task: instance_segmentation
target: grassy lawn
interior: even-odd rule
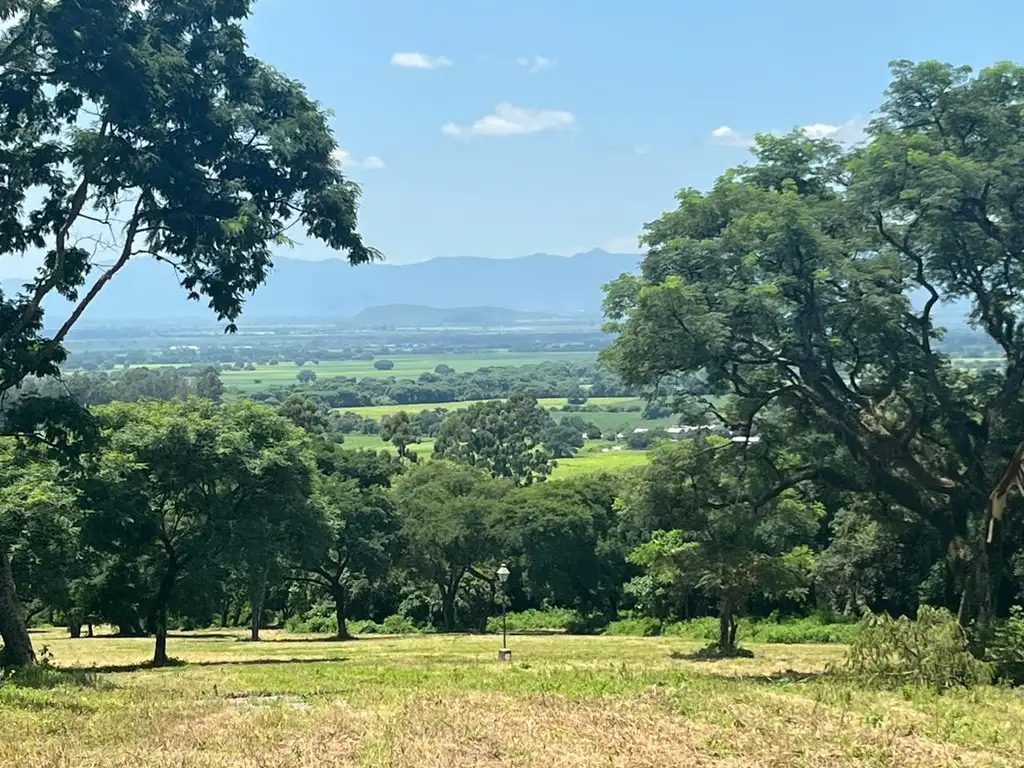
[[[315,767],[352,766],[459,768],[471,766],[647,767],[676,766],[900,766],[1020,766],[1024,750],[1024,699],[1012,691],[995,688],[938,695],[914,688],[891,694],[865,691],[820,673],[840,658],[841,648],[821,646],[753,646],[756,659],[703,664],[678,658],[695,646],[668,638],[513,637],[514,663],[501,665],[495,658],[499,638],[480,636],[427,636],[365,639],[343,645],[270,631],[261,645],[241,641],[242,633],[217,632],[172,636],[168,649],[185,664],[159,671],[137,667],[151,652],[151,641],[107,638],[67,640],[57,631],[36,636],[37,646],[47,645],[59,667],[97,668],[80,676],[50,674],[50,687],[0,686],[0,765],[38,768],[62,766]]]
[[[378,355],[377,359],[388,359],[395,363],[392,370],[382,371],[375,369],[372,361],[358,360],[322,361],[317,365],[307,364],[303,367],[315,371],[320,379],[340,377],[382,377],[415,378],[426,372],[433,372],[436,366],[443,363],[460,372],[470,372],[485,367],[517,367],[545,362],[593,362],[596,358],[595,352],[554,352],[518,353],[495,351],[470,354],[413,355],[409,354]],[[294,384],[299,368],[292,362],[282,362],[275,366],[261,365],[254,371],[222,370],[221,377],[226,386],[244,392],[267,390],[272,386]]]

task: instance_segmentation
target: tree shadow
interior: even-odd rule
[[[189,667],[246,666],[334,663],[349,661],[344,656],[329,657],[287,658],[283,659],[265,658],[229,660],[212,660],[191,662],[178,659],[172,659],[164,665],[156,666],[150,661],[127,664],[100,665],[89,667],[72,667],[60,668],[61,671],[76,672],[91,674],[102,674],[131,673],[141,671],[152,671],[171,670]]]

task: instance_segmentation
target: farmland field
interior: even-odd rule
[[[545,362],[593,362],[596,358],[595,352],[556,352],[518,353],[496,351],[461,355],[457,354],[418,355],[410,354],[379,354],[377,360],[386,359],[394,362],[394,369],[384,371],[374,368],[373,361],[359,360],[322,361],[318,364],[307,363],[304,368],[315,371],[319,379],[342,377],[383,377],[416,378],[422,373],[433,372],[437,365],[445,364],[460,372],[470,372],[485,367],[517,367]],[[224,369],[220,374],[226,386],[245,392],[251,392],[295,383],[299,369],[294,362],[282,362],[275,366],[261,365],[252,371]]]
[[[423,410],[459,410],[483,401],[457,401],[459,402],[372,406],[361,406],[341,408],[336,410],[347,412],[353,412],[363,417],[376,420],[403,411],[413,414]],[[642,407],[642,400],[635,398],[611,397],[595,397],[587,401],[587,405],[596,405],[602,407]],[[538,403],[542,408],[560,408],[567,405],[567,398],[539,398]],[[583,412],[579,414],[588,420],[593,420],[589,417],[600,415],[598,412]],[[613,414],[621,417],[631,415],[627,413]],[[634,412],[634,416],[640,416]]]
[[[625,450],[603,452],[599,446],[607,446],[606,442],[585,447],[574,457],[558,459],[557,466],[550,477],[555,480],[595,472],[618,472],[645,465],[649,459],[649,452]],[[384,450],[397,455],[397,449],[376,435],[346,434],[344,441],[345,448],[356,450]],[[429,438],[410,446],[410,450],[421,460],[430,458],[433,453],[433,440]]]
[[[512,637],[513,664],[495,661],[499,637],[462,635],[379,637],[341,644],[269,631],[264,643],[241,642],[242,633],[220,631],[171,636],[168,649],[182,664],[155,671],[139,664],[150,655],[152,640],[106,638],[67,640],[59,630],[38,634],[35,641],[50,648],[57,668],[35,674],[34,687],[7,682],[0,689],[0,766],[198,767],[273,766],[278,768],[531,766],[647,768],[666,766],[728,767],[859,766],[914,768],[953,766],[1019,767],[1024,751],[1024,699],[1011,690],[992,687],[942,695],[909,686],[895,694],[865,690],[823,671],[842,657],[841,646],[751,646],[756,658],[714,663],[688,661],[680,657],[697,646],[672,638],[582,637]]]

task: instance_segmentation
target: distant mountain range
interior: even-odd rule
[[[440,258],[408,265],[377,264],[354,267],[339,259],[312,261],[278,258],[269,280],[246,302],[242,320],[297,319],[350,319],[371,308],[384,313],[389,304],[446,310],[461,308],[465,318],[498,308],[516,313],[536,313],[548,316],[599,313],[603,296],[602,286],[622,274],[635,271],[641,258],[638,254],[616,254],[595,250],[570,257],[539,254],[513,259],[490,259],[470,257]],[[106,286],[84,315],[83,322],[194,320],[214,319],[204,302],[188,301],[168,265],[141,258],[130,263]],[[54,322],[67,316],[69,303],[54,295],[44,306]],[[17,279],[3,282],[4,293],[16,292],[21,286]],[[513,314],[498,322],[516,322]]]

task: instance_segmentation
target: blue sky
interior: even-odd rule
[[[349,155],[351,176],[363,183],[362,230],[395,264],[457,254],[509,258],[536,252],[571,253],[596,247],[633,250],[642,225],[672,206],[672,194],[683,186],[707,187],[722,170],[745,159],[744,140],[751,132],[809,125],[850,136],[879,103],[888,79],[887,63],[894,58],[934,58],[981,67],[1005,58],[1023,60],[1024,4],[1006,1],[866,0],[859,3],[734,0],[720,3],[677,0],[372,0],[260,0],[248,27],[253,52],[306,83],[311,93],[337,114],[334,123],[340,144]],[[310,259],[323,253],[310,244],[294,254]]]
[[[361,230],[395,264],[442,256],[515,257],[537,252],[569,254],[592,249],[633,250],[642,225],[673,205],[673,194],[683,186],[707,187],[721,171],[746,159],[745,142],[751,133],[805,126],[851,138],[883,97],[890,60],[933,58],[981,67],[1002,59],[1024,60],[1024,4],[1012,1],[895,0],[836,3],[796,0],[708,2],[656,0],[259,0],[247,25],[252,52],[306,84],[311,94],[335,113],[334,124],[351,176],[363,184]],[[0,258],[0,277],[26,273],[24,261]],[[334,255],[313,243],[288,253],[303,259]]]

